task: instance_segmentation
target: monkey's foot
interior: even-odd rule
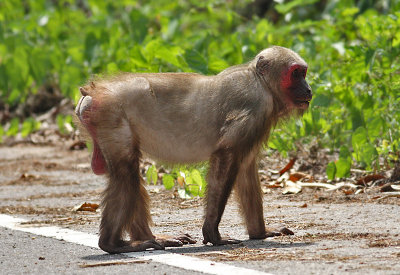
[[[146,251],[148,249],[160,250],[164,250],[166,248],[161,244],[156,241],[157,240],[138,241],[134,241],[130,243],[129,242],[121,241],[117,243],[119,244],[113,244],[103,243],[100,239],[99,244],[99,246],[102,250],[111,254],[134,252]]]
[[[233,239],[228,239],[222,238],[224,239],[221,239],[215,242],[203,240],[203,244],[205,244],[209,243],[209,242],[213,244],[213,246],[225,245],[238,244],[242,243],[242,241],[241,240]]]
[[[211,243],[215,246],[223,245],[238,244],[242,242],[243,241],[235,239],[227,238],[220,238],[216,240],[212,240],[208,238],[204,238],[203,243],[205,245],[209,243]]]
[[[156,241],[165,247],[179,247],[184,245],[185,244],[195,244],[196,242],[197,241],[188,234],[183,234],[176,237],[174,237],[166,235],[156,235],[155,237]]]

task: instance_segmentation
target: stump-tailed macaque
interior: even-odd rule
[[[263,217],[262,195],[257,169],[257,156],[262,145],[268,138],[271,129],[280,118],[306,110],[312,97],[311,89],[306,80],[307,64],[298,54],[286,48],[275,46],[262,51],[249,63],[231,67],[214,76],[208,76],[192,73],[125,73],[94,81],[80,89],[82,96],[76,108],[76,114],[93,140],[94,148],[91,165],[95,174],[107,174],[108,183],[103,195],[102,205],[103,209],[100,230],[99,247],[110,254],[145,250],[149,248],[162,249],[167,246],[177,246],[195,242],[188,234],[174,238],[165,238],[154,236],[150,229],[149,197],[139,172],[139,163],[142,153],[166,163],[193,163],[209,160],[210,164],[206,197],[205,218],[202,230],[205,244],[210,243],[216,245],[238,243],[238,240],[221,238],[218,228],[228,198],[233,187],[235,188],[245,221],[250,239],[259,239],[282,234],[291,234],[291,230],[275,231],[266,229]],[[128,241],[123,238],[126,233],[131,237]]]

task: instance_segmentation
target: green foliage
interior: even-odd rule
[[[57,115],[56,120],[58,128],[61,134],[66,134],[70,131],[67,129],[72,129],[73,121],[73,119],[71,115],[59,115],[61,114]]]
[[[20,120],[17,118],[13,118],[11,121],[10,125],[6,133],[7,136],[13,136],[17,135],[19,131],[19,128],[20,124],[19,126]]]
[[[204,165],[191,166],[187,166],[175,167],[170,174],[164,174],[162,177],[162,182],[165,188],[169,190],[175,187],[178,191],[178,195],[182,198],[190,198],[194,196],[202,197],[205,195],[206,185],[205,177],[207,172],[207,166],[203,164]],[[148,183],[154,182],[152,183],[156,184],[158,176],[157,168],[153,165],[147,169],[146,176]]]
[[[3,137],[5,133],[3,128],[0,124],[0,143],[3,142]]]
[[[168,174],[164,174],[162,178],[162,182],[164,186],[167,190],[169,190],[173,188],[175,184],[174,181],[174,177],[172,175]]]
[[[40,122],[38,122],[32,118],[28,118],[22,123],[22,127],[21,132],[22,137],[26,137],[33,132],[38,130],[39,128],[40,130]]]
[[[182,71],[209,74],[217,73],[231,65],[248,61],[260,50],[272,45],[281,45],[297,51],[309,64],[307,79],[311,84],[314,95],[310,110],[300,119],[290,121],[276,128],[269,140],[269,146],[285,155],[297,149],[296,143],[308,144],[312,142],[339,154],[339,159],[327,165],[328,178],[348,177],[351,165],[376,170],[383,161],[397,159],[400,138],[400,114],[398,110],[400,96],[400,0],[395,0],[275,1],[265,16],[259,17],[243,12],[256,3],[249,0],[222,1],[218,0],[197,1],[171,0],[102,1],[88,0],[81,1],[59,0],[1,0],[0,5],[0,100],[12,107],[24,101],[29,93],[35,93],[40,87],[48,85],[58,86],[65,96],[77,100],[79,96],[78,87],[93,74],[114,73],[121,71],[148,72]],[[190,169],[185,176],[185,193],[202,195],[204,189],[197,173]],[[10,126],[1,130],[8,135],[17,134],[21,129],[23,136],[37,127],[30,119],[22,125],[15,119],[10,122]],[[67,118],[61,117],[57,119],[61,132],[65,130],[65,123],[70,123]],[[172,187],[171,177],[165,176],[162,180],[167,189]],[[155,183],[153,168],[147,178]],[[178,174],[171,174],[175,182]]]
[[[149,184],[153,183],[154,184],[158,183],[157,182],[158,176],[157,170],[155,166],[156,165],[153,165],[149,167],[146,173],[146,178]]]

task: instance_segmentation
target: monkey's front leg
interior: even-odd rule
[[[231,151],[225,149],[218,151],[211,156],[210,163],[210,168],[208,178],[207,195],[207,199],[205,219],[202,230],[204,239],[202,244],[212,243],[213,245],[236,244],[242,242],[234,239],[222,239],[218,229],[219,224],[234,183],[237,174],[238,162],[234,155]]]
[[[240,166],[235,186],[239,201],[246,223],[248,232],[250,239],[263,239],[269,237],[284,235],[293,235],[294,233],[285,227],[278,229],[270,227],[266,228],[264,223],[262,193],[258,175],[256,156],[242,162],[241,166]]]

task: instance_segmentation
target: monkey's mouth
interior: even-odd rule
[[[295,104],[297,108],[302,109],[307,109],[309,107],[310,101],[311,100],[294,100],[294,104]]]

